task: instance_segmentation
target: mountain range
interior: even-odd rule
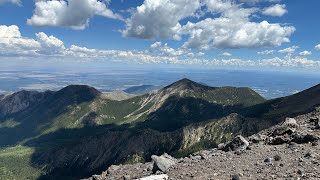
[[[170,85],[146,94],[138,95],[131,95],[118,92],[108,93],[102,93],[92,87],[81,85],[70,85],[58,91],[37,92],[33,91],[22,91],[8,95],[0,96],[0,179],[75,179],[84,178],[103,171],[113,164],[121,164],[150,161],[151,155],[167,152],[177,157],[181,157],[206,148],[215,147],[220,143],[228,141],[238,135],[249,136],[281,122],[284,118],[309,112],[320,105],[320,85],[290,96],[269,100],[265,99],[250,88],[228,87],[210,87],[185,78]]]

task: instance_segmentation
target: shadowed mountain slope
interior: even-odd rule
[[[16,144],[27,139],[40,135],[54,125],[55,119],[66,112],[70,106],[76,105],[91,101],[100,95],[100,92],[88,86],[76,86],[72,85],[62,89],[60,91],[54,92],[49,91],[44,93],[22,91],[9,96],[5,98],[0,102],[5,104],[0,107],[2,109],[6,109],[8,113],[0,119],[0,124],[7,124],[10,122],[14,125],[3,128],[0,128],[0,146]],[[61,128],[63,128],[62,124]]]
[[[246,115],[252,117],[263,117],[269,119],[282,119],[286,116],[293,116],[312,111],[314,108],[320,105],[320,84],[315,86],[308,89],[293,95],[266,101],[266,102],[247,108],[247,111]]]

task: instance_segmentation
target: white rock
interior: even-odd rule
[[[169,176],[165,174],[161,174],[163,175],[154,175],[146,177],[141,178],[139,179],[135,179],[138,180],[168,180],[169,178]]]
[[[298,125],[295,119],[293,118],[286,118],[286,119],[282,126],[286,126],[292,128],[297,128],[298,126]]]

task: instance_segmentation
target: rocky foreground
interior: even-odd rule
[[[233,179],[231,180],[246,179],[320,179],[320,145],[317,143],[320,138],[320,107],[312,112],[292,118],[287,118],[280,124],[271,128],[249,137],[245,138],[239,135],[231,141],[224,144],[220,144],[218,148],[201,151],[184,158],[176,159],[166,154],[159,156],[152,155],[153,161],[144,164],[120,165],[113,165],[100,175],[95,175],[87,180],[114,180],[122,179],[126,180],[131,179],[151,180],[178,179],[184,180],[189,179],[201,180],[212,179]]]

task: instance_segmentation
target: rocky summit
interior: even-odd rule
[[[320,174],[318,173],[320,166],[320,147],[319,143],[320,135],[319,123],[320,117],[320,107],[317,107],[314,111],[291,118],[288,117],[278,124],[248,137],[244,137],[240,135],[228,142],[221,144],[216,148],[200,151],[185,157],[175,159],[166,153],[160,156],[153,155],[151,162],[126,165],[114,165],[110,167],[100,175],[95,175],[86,180],[137,179],[142,180],[166,180],[173,179],[185,180],[189,179],[200,180],[211,180],[219,179],[223,180],[272,179],[320,179]]]

